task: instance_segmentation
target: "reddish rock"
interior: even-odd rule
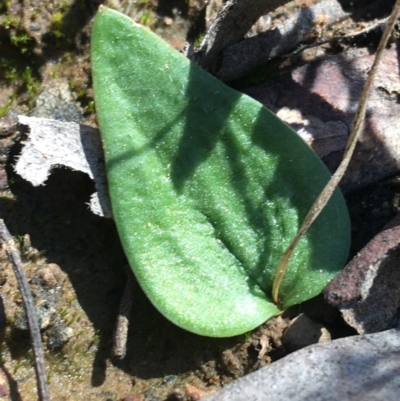
[[[327,286],[324,291],[325,297],[330,304],[338,307],[347,323],[354,328],[361,334],[372,333],[395,327],[399,319],[400,309],[400,214],[395,218],[358,253],[354,259]]]

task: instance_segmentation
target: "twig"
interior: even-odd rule
[[[112,353],[113,357],[119,359],[123,359],[126,354],[128,332],[129,320],[129,316],[131,308],[132,300],[132,279],[131,277],[132,273],[128,272],[126,285],[120,304],[119,313],[117,318],[116,327],[114,335],[114,343]]]
[[[3,242],[4,247],[17,279],[23,299],[28,324],[30,331],[35,363],[35,370],[37,379],[39,400],[42,401],[50,401],[46,376],[46,370],[44,360],[44,352],[43,352],[39,325],[34,306],[32,296],[21,260],[13,239],[10,234],[2,218],[0,220],[0,238]]]
[[[326,205],[335,189],[343,176],[347,168],[356,145],[365,117],[367,106],[367,101],[372,83],[385,48],[399,16],[400,12],[400,0],[396,0],[395,4],[377,50],[375,59],[367,77],[353,122],[351,133],[344,152],[344,156],[342,162],[309,211],[299,231],[286,250],[278,265],[276,275],[273,286],[272,295],[274,303],[279,303],[279,289],[285,272],[291,256],[295,248],[302,237],[304,235]]]
[[[291,58],[308,49],[322,46],[328,44],[332,44],[352,39],[354,40],[375,30],[379,29],[383,29],[384,25],[388,22],[389,17],[386,17],[374,22],[373,24],[355,33],[354,32],[349,34],[339,36],[326,39],[313,43],[299,46],[299,48],[287,54],[280,55],[280,57],[285,59],[287,58]]]

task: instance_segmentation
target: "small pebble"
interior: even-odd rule
[[[35,308],[37,316],[39,323],[40,329],[43,330],[47,329],[51,324],[56,310],[52,302],[43,299],[37,301]],[[25,331],[28,330],[28,326],[25,311],[21,308],[19,313],[17,313],[15,317],[14,326],[16,329]]]
[[[167,397],[167,401],[183,401],[185,397],[185,391],[182,389],[174,389]]]
[[[136,394],[138,395],[129,395],[123,398],[122,401],[144,401],[144,396],[140,394]]]
[[[185,392],[187,397],[192,401],[197,401],[212,394],[214,392],[212,391],[208,391],[192,385],[186,385],[185,388]]]
[[[32,22],[31,24],[30,22],[30,30],[33,31],[40,31],[40,25],[36,23]]]
[[[1,398],[9,396],[10,390],[8,379],[3,369],[1,367],[0,369],[0,396]]]
[[[177,379],[177,376],[175,375],[168,375],[163,378],[163,382],[167,384],[170,384]]]
[[[42,280],[43,284],[49,287],[55,287],[61,284],[63,280],[62,272],[60,267],[56,264],[55,263],[51,263],[49,264],[44,266],[39,269],[37,273],[40,279]]]
[[[5,190],[9,188],[9,186],[8,177],[4,166],[0,166],[0,190]]]
[[[304,314],[301,314],[292,321],[283,336],[282,342],[288,351],[295,351],[315,343],[322,342],[330,341],[330,335],[327,329],[321,324],[311,319]]]
[[[5,137],[13,134],[15,131],[17,123],[17,120],[13,118],[9,117],[4,117],[0,118],[0,137]]]
[[[74,333],[73,329],[69,327],[65,326],[65,323],[59,322],[46,332],[47,338],[46,344],[48,349],[52,350],[60,348],[64,345],[73,337]]]

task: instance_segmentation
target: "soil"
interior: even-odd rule
[[[153,308],[135,281],[126,357],[119,361],[111,358],[112,340],[119,304],[129,272],[114,224],[111,220],[92,215],[87,206],[95,185],[86,175],[65,169],[56,169],[44,186],[35,188],[13,172],[12,163],[20,148],[20,132],[0,139],[0,217],[4,219],[19,247],[40,317],[52,400],[171,400],[196,399],[215,391],[232,381],[286,355],[290,348],[283,343],[282,337],[291,320],[301,312],[323,324],[333,339],[355,333],[342,322],[338,312],[326,305],[321,296],[309,301],[266,323],[251,333],[227,339],[204,338],[184,331],[169,322]],[[0,6],[2,54],[0,58],[0,114],[12,117],[18,114],[42,115],[35,100],[55,81],[67,83],[72,97],[58,110],[62,118],[96,126],[90,76],[89,47],[91,20],[100,1],[30,1],[22,3],[15,0],[9,0]],[[10,400],[36,400],[36,384],[29,339],[22,309],[21,299],[12,270],[5,253],[1,251],[0,281],[3,311],[0,315],[2,375],[8,379]],[[178,49],[183,47],[186,39],[195,40],[204,28],[205,1],[163,0],[121,1],[114,0],[107,3],[147,25]],[[386,181],[346,195],[353,225],[352,257],[399,211],[399,189],[395,181]],[[357,16],[370,2],[352,2]]]

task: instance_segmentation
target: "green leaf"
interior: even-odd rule
[[[96,17],[92,34],[92,64],[96,106],[105,152],[109,187],[114,217],[125,252],[138,281],[151,301],[162,314],[179,326],[202,335],[220,337],[237,335],[253,329],[281,310],[271,302],[271,291],[277,265],[286,247],[294,236],[308,210],[329,178],[329,173],[319,159],[294,131],[256,101],[228,87],[190,62],[155,35],[118,12],[102,7]],[[333,197],[296,249],[284,277],[279,294],[283,309],[317,295],[345,263],[349,244],[349,221],[346,207],[340,192],[336,191]]]

